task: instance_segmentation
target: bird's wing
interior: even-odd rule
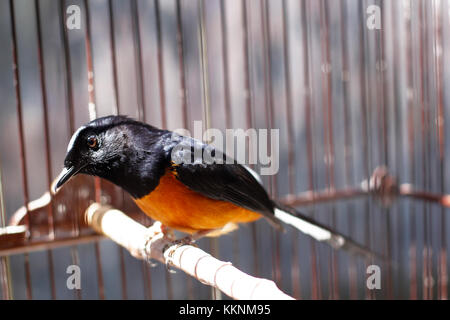
[[[232,164],[225,163],[227,159],[225,155],[219,151],[212,149],[207,150],[213,146],[211,146],[190,138],[185,138],[179,145],[180,149],[172,151],[171,164],[171,168],[176,174],[177,179],[189,188],[207,197],[218,200],[227,201],[249,210],[262,214],[277,226],[281,226],[278,220],[274,215],[274,205],[263,186],[247,168],[235,162],[234,160]],[[206,151],[213,155],[215,159],[222,159],[223,163],[210,161],[204,155]],[[200,150],[201,152],[195,153]]]
[[[227,201],[244,208],[261,214],[279,226],[279,222],[274,215],[274,206],[267,193],[258,181],[248,172],[246,168],[239,164],[181,164],[172,166],[172,170],[175,171],[177,179],[189,188],[207,197],[218,200]]]

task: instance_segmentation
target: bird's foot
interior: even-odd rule
[[[171,241],[176,241],[175,234],[173,229],[164,225],[161,225],[161,230],[164,235],[164,237]]]
[[[176,250],[183,246],[187,245],[196,246],[195,242],[200,239],[217,230],[213,229],[207,229],[205,230],[201,230],[191,235],[172,241],[172,243],[166,246],[163,251],[166,258],[166,267],[168,271],[174,273],[175,271],[170,267],[174,265],[173,261]]]
[[[172,243],[166,246],[163,251],[166,258],[165,261],[167,271],[172,272],[170,273],[175,273],[175,271],[170,267],[174,265],[173,261],[176,250],[183,246],[187,245],[196,246],[195,241],[196,241],[195,237],[191,236],[187,236],[173,241],[172,242]]]

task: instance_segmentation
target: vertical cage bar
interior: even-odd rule
[[[45,149],[47,176],[47,185],[50,190],[52,181],[52,172],[50,148],[49,124],[47,95],[45,75],[45,68],[43,56],[44,54],[42,47],[42,32],[39,1],[35,0],[36,24],[37,33],[38,59],[39,71],[42,94],[42,104],[43,108]],[[52,299],[56,299],[56,292],[53,261],[53,254],[51,250],[47,250],[47,254],[51,293]],[[49,228],[49,236],[50,240],[54,240],[55,236],[54,215],[53,206],[49,204],[48,209],[47,216]],[[53,196],[50,192],[51,202],[53,198]]]
[[[161,120],[162,128],[167,130],[166,102],[165,93],[164,71],[163,70],[164,66],[163,55],[163,50],[162,35],[161,24],[160,9],[159,0],[154,0],[155,8],[156,27],[157,41],[157,49],[158,71],[159,93],[161,113]]]
[[[265,93],[264,93],[266,120],[266,126],[270,131],[274,126],[274,97],[272,83],[273,85],[272,70],[272,52],[271,47],[272,43],[270,27],[270,13],[268,0],[261,0],[261,13],[262,33],[264,69],[264,83]],[[281,284],[282,279],[280,263],[280,235],[271,228],[272,239],[273,239],[272,243],[275,249],[272,255],[273,277],[276,283]],[[276,176],[272,175],[269,178],[269,192],[273,198],[277,198],[277,180]]]
[[[199,0],[198,11],[198,15],[199,19],[198,26],[199,27],[198,31],[200,59],[200,65],[202,84],[201,83],[202,91],[203,123],[203,130],[205,131],[211,127],[211,116],[210,103],[209,82],[208,59],[208,55],[206,35],[205,3],[204,0]],[[209,142],[209,137],[206,137],[206,142]]]
[[[334,175],[334,159],[333,126],[332,97],[331,65],[331,61],[329,45],[329,27],[328,6],[326,1],[322,0],[319,5],[320,14],[321,36],[322,83],[322,92],[326,92],[325,101],[323,104],[323,119],[324,139],[326,163],[326,178],[329,192],[333,192],[335,188]],[[329,293],[330,299],[339,299],[337,277],[337,257],[335,251],[330,248],[329,265]],[[336,228],[335,206],[331,204],[330,216],[331,224],[334,229]]]
[[[130,2],[134,47],[134,58],[136,69],[136,87],[138,115],[138,119],[141,121],[146,122],[146,112],[145,89],[145,83],[143,71],[144,66],[143,62],[141,40],[139,9],[138,0],[133,0]],[[151,282],[151,273],[149,269],[149,265],[147,261],[142,261],[142,268],[144,283],[144,296],[148,299],[152,299]],[[126,268],[124,257],[124,249],[120,247],[119,251],[121,275],[122,295],[123,299],[127,299],[127,291]],[[113,21],[111,14],[110,16],[110,21]],[[118,109],[116,113],[120,113]],[[112,23],[110,27],[112,29]]]
[[[245,79],[246,116],[247,129],[255,127],[253,115],[253,103],[252,76],[251,78],[252,54],[251,48],[252,40],[252,32],[250,27],[251,23],[251,16],[249,16],[249,12],[251,12],[251,2],[246,0],[241,0],[242,14],[243,46],[244,63],[245,69],[244,73]],[[253,274],[260,277],[259,258],[260,258],[257,237],[257,224],[251,224],[251,239],[253,251]],[[250,139],[250,146],[255,142]],[[252,169],[255,166],[251,165]]]
[[[10,0],[10,15],[11,19],[12,41],[12,53],[13,61],[14,83],[16,103],[16,107],[18,123],[19,132],[20,152],[20,160],[22,175],[21,174],[22,181],[24,202],[27,213],[25,216],[25,223],[28,229],[27,236],[28,240],[30,237],[32,232],[30,220],[28,213],[28,204],[30,199],[29,197],[28,174],[26,164],[26,154],[24,138],[23,116],[22,111],[21,89],[20,84],[20,78],[18,62],[17,43],[16,24],[14,10],[14,1]]]
[[[251,24],[251,16],[249,16],[249,12],[251,12],[251,3],[245,0],[241,0],[243,40],[243,49],[245,72],[244,71],[245,81],[246,115],[247,129],[255,128],[253,115],[254,105],[253,107],[254,99],[252,84],[252,59],[253,53],[251,49],[251,45],[253,40],[252,36],[252,32],[249,27]],[[259,259],[260,258],[259,249],[257,238],[257,224],[251,224],[251,237],[253,252],[253,271],[256,276],[260,276]],[[249,145],[251,149],[254,142],[250,137]],[[251,167],[254,168],[253,164]]]
[[[423,187],[429,187],[428,166],[428,158],[426,154],[428,130],[428,111],[426,97],[425,75],[424,71],[426,60],[426,53],[423,47],[423,42],[427,41],[426,36],[426,30],[422,27],[426,16],[424,5],[423,3],[419,3],[417,7],[417,23],[419,31],[418,39],[419,53],[419,70],[418,78],[419,94],[420,116],[420,126],[421,134],[420,139],[422,155],[422,160],[421,172],[423,179]],[[424,203],[424,207],[422,215],[423,240],[422,263],[422,298],[426,300],[431,299],[431,292],[428,283],[430,279],[430,272],[429,257],[430,253],[429,246],[429,207],[427,203]]]
[[[145,92],[145,88],[144,73],[143,75],[144,68],[142,52],[141,37],[140,24],[139,9],[138,0],[132,0],[130,3],[131,8],[132,24],[134,47],[134,55],[136,70],[136,84],[137,82],[136,88],[138,108],[138,116],[139,120],[145,122],[146,120],[146,107]]]
[[[63,48],[64,50],[64,60],[65,68],[66,72],[64,73],[66,89],[68,113],[69,135],[73,134],[75,130],[74,109],[73,91],[72,76],[71,57],[68,38],[67,31],[65,27],[65,9],[66,5],[65,0],[58,2],[60,6],[58,11],[59,11],[60,22]],[[76,246],[72,246],[70,252],[71,250],[71,261],[73,265],[79,265],[79,258],[78,249]],[[72,236],[76,237],[79,233],[79,229],[78,220],[72,213]],[[79,300],[82,298],[81,289],[74,291],[75,297]]]
[[[342,98],[344,117],[344,155],[345,187],[350,187],[354,179],[354,175],[352,173],[352,169],[354,166],[352,154],[349,152],[353,146],[353,141],[351,131],[351,122],[352,122],[350,106],[350,74],[348,56],[347,51],[348,47],[347,20],[348,16],[347,11],[347,2],[342,0],[341,8],[340,24],[341,32],[341,47],[342,81]],[[358,299],[357,286],[357,277],[356,260],[354,256],[350,255],[348,258],[349,295],[350,299]],[[348,213],[348,217],[347,221],[349,234],[353,234],[355,229],[354,224],[354,218],[355,208],[352,202],[346,205]]]
[[[189,129],[190,125],[188,124],[190,123],[188,111],[187,98],[186,81],[185,58],[183,28],[182,11],[181,4],[181,0],[176,0],[176,8],[177,30],[177,41],[178,59],[180,75],[180,86],[181,90],[180,95],[182,110],[182,114],[183,124],[185,129]]]
[[[370,114],[369,110],[370,106],[369,98],[367,93],[368,91],[367,62],[367,37],[364,27],[360,29],[359,40],[360,46],[359,50],[360,56],[360,74],[359,74],[361,86],[361,102],[362,132],[364,168],[364,175],[368,182],[370,178],[371,157],[370,152],[370,133],[369,128],[370,118]],[[371,238],[372,234],[369,227],[372,221],[372,209],[369,200],[365,200],[365,211],[367,214],[365,224],[365,242],[368,248],[372,248],[372,240]],[[366,6],[365,2],[362,1],[358,3],[358,10],[361,15],[364,15]],[[366,298],[369,299],[373,298],[373,292],[366,287]],[[366,259],[366,266],[373,264],[373,259]]]
[[[9,257],[5,256],[0,258],[0,281],[2,289],[3,299],[5,300],[9,300],[13,299],[12,283],[11,278]],[[6,224],[6,213],[4,199],[3,190],[2,167],[0,162],[0,226],[5,228]]]
[[[162,28],[161,15],[160,4],[159,0],[154,0],[155,8],[156,29],[157,41],[157,50],[158,70],[158,74],[159,96],[160,100],[161,120],[161,125],[163,129],[167,129],[167,117],[166,112],[167,108],[166,106],[165,87],[164,66],[163,49]],[[172,300],[173,298],[173,293],[171,280],[169,272],[166,275],[167,299]]]
[[[282,0],[282,12],[283,43],[284,45],[283,50],[284,58],[285,84],[286,110],[286,120],[288,152],[288,175],[289,195],[292,196],[296,193],[295,183],[296,179],[295,162],[295,151],[294,147],[295,133],[294,127],[292,123],[293,115],[292,92],[290,66],[290,47],[289,20],[289,16],[287,0]],[[296,232],[291,235],[292,247],[292,264],[291,273],[292,289],[295,297],[300,299],[300,270],[298,252],[299,248],[298,243],[298,233]]]
[[[444,176],[446,171],[445,158],[445,145],[446,141],[445,136],[445,115],[443,89],[443,61],[442,57],[443,53],[443,39],[442,35],[443,31],[444,13],[448,12],[445,3],[436,0],[433,1],[434,15],[434,29],[436,33],[434,39],[434,56],[437,98],[437,121],[436,132],[439,148],[439,157],[438,161],[439,165],[439,192],[445,193],[445,181]],[[446,228],[446,214],[444,208],[440,207],[440,252],[438,252],[438,276],[437,280],[438,284],[438,299],[447,300],[448,296],[447,279],[448,279],[447,268],[447,257]]]
[[[228,47],[228,38],[226,14],[226,9],[225,0],[220,0],[220,16],[221,22],[222,56],[223,79],[224,89],[224,98],[225,120],[225,124],[227,130],[233,127],[231,111],[230,90],[229,82]],[[232,250],[233,260],[236,265],[239,266],[239,232],[233,232],[232,237],[232,244],[233,248]],[[243,71],[247,73],[247,70]]]
[[[109,0],[108,3],[109,25],[110,44],[111,60],[112,69],[113,75],[113,87],[115,102],[113,109],[113,114],[118,115],[120,111],[120,105],[119,88],[118,83],[117,66],[116,49],[116,45],[114,25],[114,15],[113,0]]]
[[[60,24],[62,31],[62,42],[64,50],[65,74],[66,91],[67,97],[69,121],[68,120],[69,128],[69,134],[71,134],[75,131],[74,112],[73,93],[72,76],[71,57],[68,38],[67,32],[65,26],[65,0],[59,2],[60,6],[59,10],[60,14]]]
[[[404,134],[402,126],[405,120],[402,111],[402,107],[403,95],[401,87],[401,77],[395,68],[393,71],[393,85],[392,90],[394,98],[393,97],[392,106],[395,118],[394,122],[396,125],[394,129],[396,138],[393,142],[395,143],[394,151],[395,149],[395,172],[401,173],[404,163],[406,163],[407,155],[403,154],[402,149],[404,138]],[[390,36],[392,49],[391,53],[393,57],[392,62],[394,66],[402,66],[402,49],[404,46],[404,42],[401,47],[397,37],[401,33],[397,30],[391,38]],[[390,22],[393,29],[398,29],[402,30],[402,25],[404,22],[406,14],[404,10],[399,11],[399,5],[395,2],[391,2],[390,10],[392,10],[391,18]],[[398,278],[397,292],[397,296],[401,296],[401,292],[403,292],[403,276],[401,268],[391,268],[391,278],[393,280]],[[394,209],[394,219],[396,228],[403,225],[402,216],[399,209]],[[406,228],[405,228],[400,232],[396,232],[396,243],[399,248],[402,246],[402,234]],[[402,253],[399,249],[396,258],[400,261]],[[404,13],[401,16],[398,12]],[[395,277],[392,276],[395,271]],[[404,5],[400,2],[400,6]],[[394,287],[395,281],[392,284]]]
[[[303,75],[305,90],[304,104],[306,137],[308,184],[308,189],[314,191],[315,187],[314,170],[314,142],[313,127],[314,109],[312,105],[312,76],[309,68],[311,59],[310,28],[310,24],[307,19],[312,13],[309,0],[301,0],[302,38],[304,42],[303,51],[303,67],[304,65]],[[309,239],[310,243],[311,261],[310,259],[311,277],[311,298],[316,300],[321,298],[321,292],[320,277],[318,267],[318,256],[316,243],[312,240]]]
[[[272,37],[270,27],[271,20],[270,19],[269,0],[262,0],[261,9],[261,15],[263,38],[263,44],[265,56],[264,62],[265,72],[264,70],[265,78],[265,91],[266,113],[266,122],[268,130],[274,128],[274,101],[273,86],[272,63],[273,58],[272,49]],[[271,175],[269,181],[270,179],[270,193],[275,197],[277,193],[277,180],[275,176]]]
[[[430,123],[431,115],[431,100],[429,83],[430,79],[425,73],[425,68],[428,72],[430,71],[429,60],[429,50],[425,50],[424,51],[423,70],[422,79],[424,90],[424,127],[425,131],[424,150],[424,167],[427,171],[424,171],[426,179],[424,187],[428,191],[432,186],[430,161],[431,153],[431,121]],[[428,299],[433,299],[434,295],[432,281],[434,281],[433,272],[433,254],[432,245],[433,247],[432,238],[432,229],[431,208],[429,202],[426,206],[425,218],[427,222],[426,227],[425,239],[426,243],[426,259],[427,271],[424,284],[427,290]],[[428,1],[423,5],[424,33],[424,41],[427,45],[427,49],[429,48],[429,34],[428,30],[429,24],[428,14],[430,1]]]
[[[14,10],[14,1],[10,0],[10,12],[12,36],[12,50],[15,94],[19,134],[20,159],[22,174],[22,181],[24,204],[26,209],[25,224],[28,230],[27,235],[27,240],[31,238],[32,228],[28,214],[29,194],[28,177],[26,165],[26,156],[24,135],[23,119],[19,69],[18,62],[17,43],[16,24]],[[26,294],[28,299],[32,299],[32,289],[30,267],[28,254],[24,254],[24,262],[26,286]]]
[[[210,97],[209,76],[208,55],[208,51],[206,27],[206,2],[203,0],[199,0],[198,5],[198,31],[200,59],[200,65],[202,84],[201,82],[202,94],[202,105],[203,129],[207,134],[205,138],[205,143],[210,143],[211,139],[207,130],[211,128],[211,110]],[[218,240],[215,238],[210,238],[209,241],[210,250],[212,255],[218,255],[219,251]],[[213,300],[220,300],[222,296],[221,292],[215,288],[211,288],[211,295]]]
[[[123,301],[128,299],[127,288],[126,271],[124,254],[124,250],[118,250],[119,254],[120,271],[121,287],[122,290],[121,291]],[[146,267],[145,265],[144,263],[144,267]]]
[[[241,19],[242,23],[242,32],[243,36],[242,41],[243,52],[244,62],[244,91],[245,101],[246,121],[247,129],[254,128],[252,113],[252,101],[251,74],[251,58],[250,49],[251,37],[249,29],[249,21],[248,14],[247,1],[245,0],[241,0],[241,7],[242,15]],[[256,142],[253,142],[250,136],[249,146]]]
[[[376,41],[378,45],[377,58],[378,67],[377,74],[377,85],[379,94],[377,96],[379,100],[377,104],[380,108],[379,113],[379,128],[381,131],[380,143],[382,149],[380,153],[381,157],[380,164],[389,165],[389,147],[388,134],[389,130],[388,115],[388,99],[387,95],[388,91],[388,82],[386,70],[387,66],[385,50],[385,39],[386,27],[376,33]],[[384,222],[386,233],[385,247],[386,255],[388,261],[392,261],[392,254],[391,250],[392,246],[391,225],[390,217],[393,212],[391,208],[386,208],[381,211],[382,215],[384,215]],[[392,280],[392,274],[391,263],[386,262],[382,264],[386,271],[386,275],[385,279],[386,283],[386,291],[384,295],[388,299],[392,299],[393,295]],[[381,12],[384,12],[387,8],[382,1],[380,4]],[[387,23],[386,15],[383,15],[382,23],[385,27]]]
[[[90,13],[88,0],[84,1],[86,13],[85,43],[88,80],[88,95],[89,107],[90,121],[96,118],[98,113],[97,111],[95,91],[93,60],[93,52],[91,44],[91,32]],[[94,248],[96,260],[96,265],[98,289],[98,294],[100,299],[105,299],[103,271],[100,252],[99,241],[94,241]],[[95,198],[96,202],[101,203],[101,183],[100,178],[96,177],[94,178],[95,192]],[[114,31],[110,29],[110,34]]]
[[[182,115],[183,125],[185,129],[190,130],[190,120],[187,103],[188,99],[186,87],[185,53],[184,46],[183,26],[182,11],[181,0],[176,0],[176,10],[177,32],[177,45],[178,59],[180,78],[180,89],[181,109]],[[186,283],[188,300],[194,298],[193,286],[193,282],[191,277],[187,277]]]
[[[409,257],[410,275],[409,298],[415,301],[418,297],[418,291],[417,278],[418,274],[417,267],[416,217],[417,210],[413,204],[410,208],[411,212],[410,238]],[[407,87],[409,92],[412,93],[414,84],[413,81],[413,76],[414,76],[412,67],[413,65],[412,59],[413,49],[413,40],[412,36],[413,32],[412,19],[412,4],[411,0],[406,3],[407,8],[404,8],[410,12],[405,26],[407,31],[406,46],[407,80]],[[414,120],[414,112],[410,112],[408,115],[408,139],[409,143],[408,150],[408,155],[411,162],[411,167],[409,173],[412,185],[416,183],[415,174],[416,170],[414,129],[415,125]],[[413,110],[413,97],[410,93],[407,97],[407,110]]]
[[[226,128],[232,128],[231,119],[230,93],[229,82],[229,76],[228,57],[227,32],[226,11],[225,0],[220,0],[220,9],[221,27],[222,49],[222,63],[223,71],[224,93],[225,120]]]
[[[295,159],[294,142],[295,134],[294,127],[292,123],[293,113],[292,96],[290,66],[290,60],[289,56],[290,48],[289,29],[288,27],[289,21],[288,15],[287,0],[282,0],[283,16],[282,15],[283,39],[283,46],[285,78],[285,92],[284,92],[286,100],[286,121],[288,148],[288,182],[290,195],[295,195],[295,183],[296,179],[295,166]]]

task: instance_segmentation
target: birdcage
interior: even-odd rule
[[[152,223],[120,188],[102,180],[80,175],[56,195],[47,192],[62,166],[68,141],[77,128],[95,117],[121,113],[164,129],[239,129],[276,129],[279,134],[279,170],[262,178],[271,196],[304,212],[308,217],[335,230],[372,250],[371,258],[339,250],[288,227],[281,233],[262,220],[241,226],[236,232],[217,238],[199,240],[198,246],[221,260],[230,261],[239,269],[254,276],[273,280],[282,291],[297,299],[448,299],[447,250],[449,221],[446,208],[449,204],[446,160],[448,152],[447,135],[449,64],[443,63],[450,51],[449,0],[368,1],[364,0],[197,0],[193,1],[173,0],[78,0],[70,1],[32,0],[0,1],[0,86],[2,101],[0,124],[0,206],[1,210],[0,257],[0,296],[6,299],[193,299],[228,298],[181,271],[169,272],[164,264],[136,259],[128,251],[86,225],[82,216],[92,201],[113,206],[147,227]],[[72,288],[66,284],[74,267],[81,269],[80,287]]]

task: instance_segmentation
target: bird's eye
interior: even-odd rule
[[[96,136],[89,136],[87,139],[87,145],[92,149],[94,149],[98,147],[98,140]]]

